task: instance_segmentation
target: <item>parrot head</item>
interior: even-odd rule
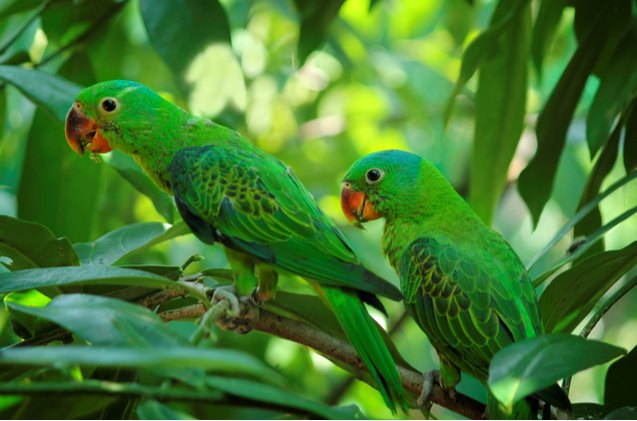
[[[82,156],[86,151],[94,154],[105,153],[117,148],[124,131],[141,130],[152,128],[152,115],[149,111],[166,101],[153,91],[135,82],[120,80],[100,82],[81,91],[76,98],[67,115],[65,125],[66,138],[72,149]]]
[[[417,155],[402,150],[386,150],[370,154],[356,161],[349,169],[343,180],[341,192],[341,207],[344,214],[349,221],[362,229],[362,223],[384,217],[393,211],[399,208],[409,200],[408,194],[411,186],[419,180],[420,169],[423,159]]]

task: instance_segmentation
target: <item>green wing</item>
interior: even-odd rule
[[[324,285],[348,287],[398,300],[403,298],[397,288],[363,267],[336,226],[319,210],[311,196],[286,165],[246,142],[239,145],[229,142],[226,147],[220,145],[186,148],[178,153],[171,164],[172,188],[180,212],[196,234],[205,242],[219,241],[231,248],[246,252],[279,268],[319,282]]]
[[[401,261],[400,276],[406,303],[418,322],[440,354],[456,366],[482,380],[486,379],[491,358],[497,351],[510,343],[542,332],[533,287],[517,257],[506,243],[500,244],[498,238],[486,238],[490,247],[459,248],[442,236],[429,236],[419,238],[410,244]]]

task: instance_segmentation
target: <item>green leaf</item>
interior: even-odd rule
[[[599,203],[611,194],[637,177],[637,171],[632,171],[614,183],[603,192],[599,194],[577,212],[564,226],[545,246],[527,265],[527,269],[530,273],[536,265],[548,251],[552,249],[573,227],[594,209],[596,209]]]
[[[612,411],[605,416],[604,419],[613,420],[633,420],[637,418],[637,406],[626,406]]]
[[[637,167],[637,98],[635,98],[632,103],[630,109],[627,113],[625,121],[625,130],[623,150],[623,157],[624,167],[628,173],[629,172]]]
[[[137,190],[149,198],[152,202],[157,212],[165,218],[167,222],[172,224],[174,221],[174,213],[175,207],[171,196],[157,187],[136,163],[133,158],[119,151],[113,151],[109,156],[105,157],[105,161],[119,173],[123,177]]]
[[[37,222],[46,226],[59,236],[64,235],[72,241],[87,241],[91,233],[98,197],[101,174],[100,168],[88,159],[80,159],[66,144],[63,125],[52,119],[38,108],[30,131],[18,191],[18,214],[20,218]]]
[[[490,224],[499,198],[507,182],[508,169],[523,129],[526,102],[527,80],[527,67],[531,17],[529,5],[516,15],[502,33],[498,52],[484,60],[479,71],[478,87],[476,95],[476,117],[474,141],[471,165],[470,190],[470,204],[485,223]],[[503,5],[507,1],[499,0]]]
[[[223,392],[251,400],[264,402],[269,404],[280,405],[284,407],[297,409],[319,418],[332,419],[359,419],[364,418],[358,409],[354,406],[343,408],[333,408],[319,402],[311,400],[277,387],[243,379],[210,376],[206,378],[206,384]]]
[[[64,235],[72,242],[88,240],[91,236],[101,185],[102,168],[87,158],[80,159],[66,143],[63,124],[48,117],[41,109],[37,109],[30,132],[23,165],[18,194],[18,217],[42,223],[58,235]],[[80,73],[84,81],[93,80],[91,64],[83,53],[77,53],[63,67],[60,72],[66,75]],[[64,114],[74,101],[71,97],[63,108]]]
[[[593,168],[589,174],[578,205],[578,210],[597,196],[603,182],[612,169],[617,158],[622,128],[622,122],[620,121],[612,132],[608,141],[604,147]],[[598,206],[594,210],[574,226],[574,237],[587,236],[602,225],[601,213]],[[599,243],[599,246],[591,250],[593,252],[600,252],[604,250],[603,243]]]
[[[300,30],[297,52],[299,65],[302,65],[310,54],[322,45],[326,37],[326,33],[332,21],[336,18],[344,0],[327,0],[319,2],[311,0],[294,0],[295,5],[298,12],[301,17]]]
[[[108,233],[91,243],[79,243],[74,246],[81,260],[83,265],[111,265],[122,259],[142,250],[146,249],[161,242],[190,232],[185,223],[181,222],[171,227],[170,225],[157,222],[144,222],[125,226]]]
[[[49,297],[36,290],[29,290],[31,291],[15,292],[11,293],[4,297],[4,301],[8,312],[12,317],[12,326],[18,335],[22,337],[16,329],[15,322],[19,323],[21,328],[25,329],[31,334],[27,337],[32,337],[42,332],[50,331],[50,323],[43,323],[43,320],[31,315],[17,311],[13,311],[12,305],[39,307],[45,307],[51,300]]]
[[[489,372],[488,384],[492,393],[505,407],[510,409],[516,402],[533,393],[550,386],[560,379],[571,376],[578,372],[609,361],[625,353],[624,349],[599,341],[587,340],[579,336],[560,333],[539,336],[516,342],[500,350],[492,359]]]
[[[247,375],[266,381],[281,378],[279,374],[252,356],[239,351],[227,349],[209,349],[186,347],[156,348],[151,350],[144,348],[100,347],[92,346],[53,346],[8,348],[0,351],[0,364],[5,365],[66,366],[84,366],[156,369],[170,369],[197,368],[213,372],[234,375]]]
[[[612,12],[611,2],[600,3],[599,10],[595,24],[588,28],[588,32],[576,50],[542,110],[538,118],[536,130],[538,144],[536,154],[520,175],[518,181],[518,189],[529,209],[534,225],[537,223],[544,206],[550,197],[558,164],[566,139],[567,131],[588,77],[597,63],[600,52],[605,46],[608,26],[612,25]]]
[[[637,241],[620,250],[608,251],[591,256],[573,267],[557,276],[545,290],[538,301],[546,332],[572,331],[586,316],[592,309],[596,303],[613,284],[637,263]]]
[[[223,8],[217,0],[180,0],[165,2],[157,2],[153,0],[140,0],[140,9],[149,38],[150,43],[158,54],[171,69],[181,87],[184,87],[184,73],[195,57],[211,44],[220,43],[230,44],[231,40],[229,25]]]
[[[463,55],[460,73],[450,97],[445,108],[444,119],[446,124],[450,119],[455,99],[469,80],[487,58],[491,57],[497,51],[501,34],[505,30],[528,3],[528,0],[515,0],[515,4],[511,7],[510,0],[500,0],[497,5],[490,22],[489,27],[478,35],[467,47]]]
[[[637,91],[637,53],[637,30],[629,31],[619,44],[601,76],[601,81],[588,113],[586,128],[587,139],[591,155],[593,157],[604,144],[609,137],[610,129],[620,113],[627,107]]]
[[[6,266],[13,271],[28,268],[62,266],[71,266],[79,264],[79,259],[67,238],[56,238],[50,230],[43,225],[6,216],[0,214],[0,256],[10,257],[12,263]]]
[[[123,301],[107,297],[83,294],[64,294],[56,297],[45,307],[32,307],[10,303],[6,304],[13,310],[39,317],[53,322],[72,332],[92,344],[104,346],[163,347],[179,346],[187,344],[187,340],[168,328],[164,322],[153,312],[145,308]]]
[[[0,79],[15,86],[27,97],[36,104],[46,110],[60,122],[64,122],[66,115],[76,96],[82,88],[82,87],[59,76],[50,74],[36,69],[30,69],[14,66],[0,65]],[[55,143],[48,138],[48,143]]]
[[[0,273],[0,294],[15,291],[23,291],[36,288],[69,286],[74,285],[112,285],[139,286],[151,288],[163,288],[182,289],[191,295],[207,302],[205,295],[195,288],[187,284],[175,282],[167,278],[144,271],[113,267],[92,266],[88,267],[67,267],[40,269],[29,269],[6,273]]]
[[[567,4],[566,0],[541,0],[534,26],[531,45],[531,53],[536,70],[540,76],[542,73],[542,64],[548,47],[551,43],[554,37],[558,25],[562,17],[563,11]]]
[[[637,346],[627,354],[610,365],[606,374],[604,393],[604,405],[609,410],[613,410],[627,406],[637,406],[637,396],[634,392],[634,382],[637,377]]]
[[[190,420],[197,419],[189,414],[176,410],[165,404],[161,403],[156,400],[145,400],[136,406],[136,414],[139,420]]]

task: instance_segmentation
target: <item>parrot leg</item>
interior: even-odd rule
[[[260,305],[265,302],[274,298],[275,296],[278,277],[278,273],[267,264],[257,264],[255,270],[258,281],[258,286],[251,296],[256,305]]]
[[[243,334],[250,332],[254,324],[259,317],[259,309],[252,303],[251,296],[241,296],[237,297],[234,286],[216,287],[211,300],[213,306],[218,304],[222,301],[228,302],[229,307],[225,314],[217,319],[217,323],[222,329]]]
[[[441,366],[440,370],[433,370],[423,373],[423,384],[421,393],[417,400],[417,405],[428,412],[431,407],[432,403],[429,398],[435,384],[435,383],[439,384],[442,389],[448,393],[451,398],[455,400],[456,396],[455,386],[460,382],[461,376],[461,372],[457,367],[446,360],[443,355],[440,355]]]

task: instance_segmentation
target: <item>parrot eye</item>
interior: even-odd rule
[[[375,184],[379,182],[383,177],[385,173],[381,170],[377,168],[373,168],[369,170],[368,170],[365,175],[366,181],[368,184]]]
[[[101,107],[105,112],[110,113],[116,110],[118,106],[118,103],[116,99],[112,98],[104,98],[101,103]]]

